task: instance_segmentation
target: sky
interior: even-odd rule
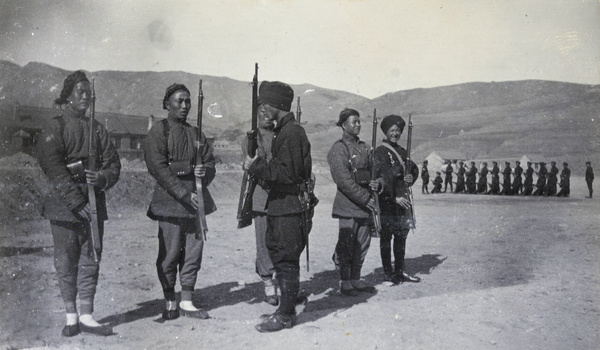
[[[1,0],[0,5],[0,58],[23,66],[33,60],[69,70],[178,71],[250,81],[254,73],[254,62],[259,64],[259,80],[277,80],[292,84],[310,83],[322,87],[346,91],[371,98],[395,91],[442,86],[477,81],[482,82],[536,79],[600,85],[600,0],[252,0],[63,0],[45,1]]]

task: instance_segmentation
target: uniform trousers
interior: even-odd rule
[[[360,279],[362,266],[371,243],[369,218],[339,218],[339,235],[335,250],[336,255],[340,268],[340,279],[344,281]]]
[[[266,243],[270,258],[274,266],[281,293],[280,304],[277,312],[288,315],[295,314],[295,307],[300,285],[299,279],[300,275],[300,268],[299,259],[307,240],[304,236],[304,225],[303,214],[299,213],[280,216],[267,216],[267,228]]]
[[[178,269],[182,291],[192,292],[195,286],[198,272],[201,266],[204,241],[195,237],[197,231],[197,227],[195,219],[182,218],[167,218],[159,221],[159,230],[158,234],[159,242],[159,250],[156,264],[158,276],[164,293],[165,299],[170,300],[175,300],[175,287]]]
[[[410,228],[406,222],[406,217],[401,215],[397,216],[381,216],[382,230],[380,240],[380,252],[384,273],[386,276],[390,276],[394,274],[400,274],[404,269],[404,262],[406,241]],[[393,239],[394,270],[392,270],[391,256],[392,250],[392,237]]]
[[[262,279],[272,278],[275,272],[275,269],[271,260],[266,244],[267,222],[267,215],[262,213],[256,213],[254,217],[255,234],[256,242],[256,272]]]
[[[91,228],[89,223],[77,223],[61,221],[51,221],[51,228],[54,246],[54,264],[57,274],[59,289],[65,305],[67,313],[77,313],[76,299],[79,294],[80,314],[92,314],[94,299],[99,273],[99,264],[95,261],[91,238]],[[101,219],[99,223],[100,231],[100,240],[102,243],[104,223]]]

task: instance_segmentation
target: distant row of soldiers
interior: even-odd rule
[[[471,161],[469,168],[463,161],[459,161],[455,172],[451,162],[447,162],[443,170],[445,176],[442,180],[442,171],[437,171],[433,183],[434,187],[430,193],[445,193],[450,185],[450,191],[454,193],[479,194],[551,196],[570,197],[570,178],[571,172],[567,162],[563,162],[563,168],[559,175],[559,170],[556,166],[556,162],[552,161],[548,170],[545,162],[540,162],[539,171],[534,170],[531,162],[527,162],[527,167],[524,171],[519,160],[515,162],[515,169],[511,168],[510,162],[505,162],[504,170],[500,171],[497,161],[492,161],[492,169],[489,171],[487,162],[483,162],[479,171],[475,165],[475,161]],[[428,161],[424,160],[422,165],[421,176],[423,181],[422,188],[422,194],[429,194],[428,186],[430,177],[428,169]],[[592,184],[594,176],[589,160],[586,164],[586,181],[590,195],[586,198],[592,198],[593,191]],[[488,186],[488,173],[491,173],[491,182]],[[453,183],[453,174],[457,175],[457,180]],[[537,176],[537,180],[534,186],[534,172]],[[501,184],[500,180],[500,174],[504,176]],[[445,189],[442,191],[442,184]],[[456,185],[453,190],[453,184]]]

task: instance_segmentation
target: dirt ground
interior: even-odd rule
[[[600,201],[585,199],[585,183],[582,178],[573,177],[571,198],[521,197],[442,194],[421,195],[418,182],[415,186],[417,230],[409,235],[406,264],[408,271],[422,278],[422,283],[391,286],[383,284],[377,238],[373,240],[363,270],[364,279],[378,287],[378,294],[342,298],[338,292],[338,276],[330,259],[337,237],[337,221],[330,216],[334,187],[325,173],[318,176],[317,193],[320,199],[310,240],[310,272],[306,271],[305,255],[301,261],[301,288],[311,301],[299,313],[297,326],[273,334],[261,334],[254,329],[260,314],[273,312],[276,308],[263,302],[261,285],[254,271],[255,242],[252,228],[236,229],[235,215],[238,186],[223,181],[240,175],[223,174],[215,180],[215,194],[219,211],[208,217],[209,233],[194,301],[209,311],[210,320],[179,319],[163,323],[160,314],[163,307],[162,294],[154,266],[157,250],[157,224],[145,216],[145,211],[138,208],[112,209],[106,230],[95,316],[101,322],[111,324],[117,334],[106,338],[83,334],[72,338],[61,338],[60,331],[64,323],[64,312],[55,277],[52,242],[48,222],[41,220],[4,220],[0,229],[0,348],[99,349],[425,349],[597,349],[600,342]],[[109,192],[108,196],[119,196],[119,192]]]

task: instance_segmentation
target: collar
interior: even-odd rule
[[[272,130],[276,131],[280,131],[283,127],[285,125],[291,122],[295,121],[295,117],[293,113],[291,112],[290,112],[284,116],[279,120],[281,121],[277,123],[277,126]]]
[[[359,137],[358,136],[350,135],[344,132],[342,136],[342,140],[343,140],[350,143],[356,143],[359,141]]]

